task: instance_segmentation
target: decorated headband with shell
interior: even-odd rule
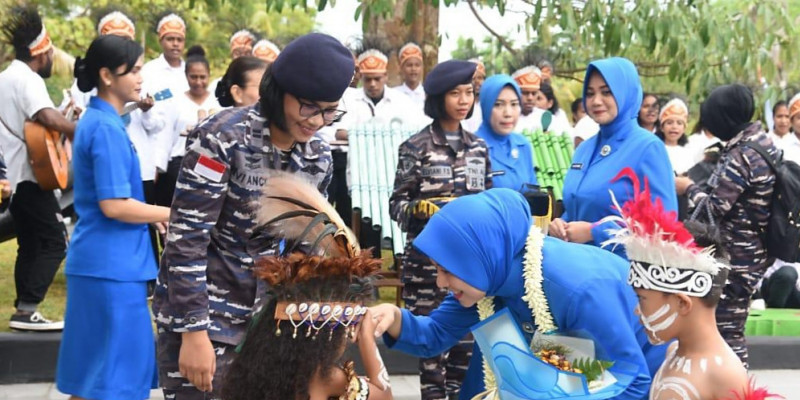
[[[627,282],[634,287],[670,293],[679,293],[695,297],[704,297],[711,291],[715,277],[724,266],[715,259],[712,247],[702,248],[697,246],[691,234],[677,218],[674,211],[666,212],[660,199],[652,199],[648,181],[645,176],[643,190],[641,190],[639,179],[631,168],[624,168],[611,182],[627,177],[633,182],[634,197],[620,206],[612,192],[611,196],[615,207],[620,213],[621,217],[609,217],[608,220],[617,220],[623,227],[612,232],[612,238],[601,244],[605,246],[624,245],[631,265]]]

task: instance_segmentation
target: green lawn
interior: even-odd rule
[[[8,321],[14,312],[13,302],[16,296],[16,292],[14,284],[14,265],[16,258],[17,243],[15,239],[0,243],[0,332],[9,332]],[[49,290],[44,302],[40,306],[39,310],[47,319],[59,320],[63,318],[65,308],[66,284],[62,266]],[[380,302],[394,303],[394,291],[389,288],[381,288],[380,293]],[[385,251],[383,255],[386,259],[390,259],[390,253]]]
[[[0,332],[5,332],[9,331],[8,322],[15,310],[13,304],[16,294],[14,279],[14,264],[16,259],[17,241],[13,239],[0,244]],[[65,308],[66,284],[62,266],[48,292],[44,301],[40,306],[39,310],[46,318],[56,320],[62,320]]]

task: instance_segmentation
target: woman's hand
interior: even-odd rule
[[[400,310],[397,306],[390,304],[381,304],[370,308],[367,316],[371,315],[371,317],[375,323],[375,327],[372,331],[373,337],[378,337],[386,333],[396,339],[399,337],[401,330],[402,315]],[[365,334],[369,332],[361,332]]]
[[[689,178],[680,176],[675,178],[676,191],[679,196],[684,195],[687,191],[688,187],[695,183]]]
[[[575,243],[587,243],[593,240],[593,236],[591,232],[592,224],[588,222],[582,221],[574,221],[566,224],[566,233],[567,241]]]
[[[551,221],[549,227],[548,234],[553,237],[563,240],[567,241],[567,222],[560,218],[556,218]]]
[[[212,383],[214,374],[216,369],[216,356],[211,342],[206,331],[197,331],[195,332],[187,332],[182,334],[182,341],[179,354],[179,370],[180,374],[201,391],[210,393],[213,389]]]

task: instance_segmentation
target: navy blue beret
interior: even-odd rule
[[[444,94],[459,85],[471,83],[474,74],[478,64],[472,62],[459,60],[449,60],[436,65],[426,77],[423,85],[426,95],[431,96]]]
[[[285,91],[297,97],[312,101],[334,102],[340,100],[345,90],[349,86],[355,71],[355,64],[351,52],[337,40],[329,35],[317,33],[312,33],[300,37],[294,40],[285,47],[272,65],[272,73],[279,87]]]

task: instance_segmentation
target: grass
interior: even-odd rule
[[[15,311],[13,304],[16,297],[16,292],[14,280],[14,267],[16,258],[17,246],[16,240],[10,240],[0,244],[0,332],[9,332],[8,322],[11,316]],[[62,320],[65,311],[66,289],[66,285],[62,264],[44,300],[40,305],[39,310],[46,318],[54,320]]]
[[[15,310],[13,303],[16,297],[16,292],[14,280],[14,268],[16,257],[17,243],[15,239],[0,243],[0,332],[9,332],[8,321]],[[65,311],[66,291],[66,284],[62,264],[42,304],[40,304],[39,310],[46,318],[54,320],[62,320]],[[393,288],[381,288],[379,294],[379,302],[384,303],[394,303],[395,297]],[[391,264],[391,252],[383,251],[384,268]]]

